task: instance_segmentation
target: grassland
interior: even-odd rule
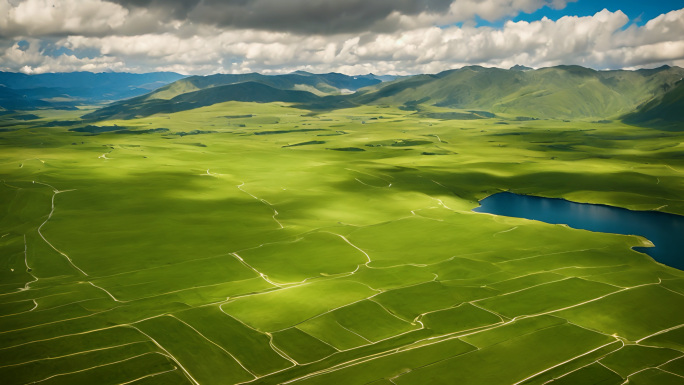
[[[288,383],[361,384],[624,384],[684,383],[684,272],[660,264],[630,248],[647,243],[641,237],[596,233],[538,222],[471,212],[479,199],[502,190],[645,210],[657,210],[684,215],[684,134],[606,122],[537,120],[520,121],[508,115],[470,120],[441,120],[440,109],[419,113],[378,105],[315,113],[286,104],[228,102],[172,114],[48,127],[50,122],[75,120],[76,112],[37,111],[38,121],[3,121],[0,142],[0,372],[2,384],[42,383],[97,384],[265,384]],[[69,131],[90,125],[126,129],[100,133]]]

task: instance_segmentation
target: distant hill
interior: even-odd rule
[[[62,108],[72,108],[77,105],[99,103],[119,100],[133,97],[148,93],[152,90],[183,78],[185,76],[175,73],[161,72],[142,74],[120,73],[96,73],[84,72],[62,73],[53,73],[30,75],[20,73],[0,72],[0,107],[10,110],[26,110],[43,107]]]
[[[310,103],[320,98],[309,92],[303,91],[278,89],[262,83],[250,81],[241,83],[217,86],[181,94],[169,99],[154,99],[147,95],[112,104],[108,106],[83,116],[83,120],[129,119],[147,116],[159,113],[170,113],[188,110],[228,101],[259,102],[264,103],[277,101],[295,103]]]
[[[290,74],[269,76],[256,73],[242,74],[218,74],[206,76],[192,76],[163,87],[149,95],[147,99],[170,99],[180,94],[207,88],[225,85],[249,82],[261,83],[278,89],[307,91],[320,96],[350,93],[364,87],[375,85],[381,83],[382,79],[374,75],[350,76],[337,73],[319,74],[314,74],[302,71],[298,71]]]
[[[97,119],[128,119],[160,113],[176,112],[227,101],[269,102],[276,101],[316,105],[322,100],[339,107],[343,95],[352,93],[362,88],[379,84],[385,79],[395,79],[395,76],[381,77],[373,75],[350,76],[337,73],[319,74],[298,71],[290,74],[269,76],[256,73],[244,74],[218,74],[206,76],[193,76],[174,82],[145,95],[113,104],[83,117],[88,120]]]
[[[674,87],[662,95],[654,99],[642,106],[636,111],[627,115],[623,118],[623,122],[634,125],[669,129],[684,130],[684,80],[679,80]]]
[[[474,109],[497,113],[543,118],[564,119],[617,117],[632,112],[640,105],[663,94],[684,76],[684,69],[676,67],[663,67],[653,70],[629,71],[598,71],[578,66],[561,66],[532,70],[487,68],[476,66],[470,66],[433,75],[420,75],[376,86],[366,92],[349,97],[349,101],[356,104],[404,105],[412,108],[421,105],[465,109]]]
[[[296,103],[299,107],[314,110],[329,110],[370,104],[395,106],[441,119],[488,118],[495,116],[507,116],[519,119],[619,119],[624,116],[626,122],[651,124],[682,119],[677,106],[681,104],[681,86],[677,84],[684,76],[684,68],[666,66],[654,69],[631,71],[624,70],[598,71],[578,66],[558,66],[534,70],[521,66],[505,69],[471,66],[436,74],[384,79],[372,74],[354,77],[335,73],[316,74],[300,71],[291,74],[270,76],[257,74],[194,76],[182,79],[144,95],[115,103],[83,117],[87,120],[125,119],[186,110],[226,101],[242,101],[263,102],[278,101]]]

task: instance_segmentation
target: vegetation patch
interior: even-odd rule
[[[315,140],[314,141],[310,141],[287,145],[281,146],[284,148],[292,147],[296,147],[310,145],[324,144],[327,142],[323,141],[319,141]]]

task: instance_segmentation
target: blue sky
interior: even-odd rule
[[[620,10],[638,25],[642,25],[649,20],[654,18],[661,14],[684,8],[684,1],[678,0],[645,0],[641,1],[629,0],[580,0],[573,3],[568,3],[564,9],[556,10],[549,7],[544,7],[530,14],[522,13],[511,19],[514,21],[531,21],[538,20],[544,17],[555,20],[567,15],[576,16],[591,16],[604,9],[614,12]]]
[[[237,1],[189,0],[0,0],[0,71],[32,73],[75,71],[119,71],[136,72],[171,71],[187,74],[236,73],[258,72],[270,74],[303,70],[316,73],[335,72],[350,74],[400,74],[433,73],[469,65],[508,68],[517,64],[536,68],[567,64],[580,65],[596,69],[651,68],[666,65],[684,66],[684,0],[619,1],[613,0],[244,0]]]

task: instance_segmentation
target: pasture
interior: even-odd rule
[[[447,120],[383,105],[313,112],[287,104],[229,102],[176,113],[89,124],[117,129],[102,133],[83,123],[50,126],[49,122],[70,121],[84,112],[36,111],[41,119],[28,122],[4,119],[0,133],[0,372],[1,383],[98,384],[427,384],[565,384],[599,379],[606,384],[661,384],[684,382],[684,272],[663,265],[630,248],[649,243],[642,237],[597,233],[533,221],[472,212],[479,200],[500,190],[684,215],[684,134],[603,122],[550,120],[516,121],[512,115],[478,120]]]

